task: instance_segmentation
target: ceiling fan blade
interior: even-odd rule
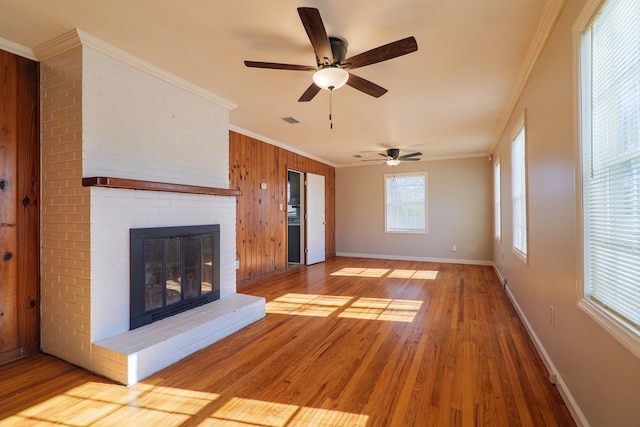
[[[244,61],[244,64],[248,67],[256,68],[277,69],[285,70],[304,71],[316,71],[317,67],[301,65],[297,65],[276,63],[267,62],[251,61]]]
[[[411,36],[373,49],[344,60],[342,64],[345,69],[353,69],[388,60],[417,51],[418,47],[415,38]]]
[[[400,157],[399,160],[404,161],[418,161],[421,159],[417,158],[404,158]]]
[[[412,157],[420,156],[423,154],[420,152],[413,152],[415,153],[406,154],[399,157],[399,159],[404,160],[411,160]]]
[[[349,78],[347,82],[348,85],[369,95],[378,98],[386,93],[388,90],[370,81],[350,73]]]
[[[307,102],[312,100],[317,94],[321,89],[321,88],[316,85],[313,82],[301,96],[298,100],[298,102]]]
[[[303,25],[305,29],[318,60],[323,64],[333,64],[334,62],[331,46],[322,20],[318,9],[306,7],[298,7],[298,12]]]
[[[379,155],[383,157],[387,158],[391,157],[387,154],[383,153],[378,153]]]

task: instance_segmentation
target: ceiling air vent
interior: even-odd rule
[[[291,124],[301,123],[298,120],[292,117],[284,117],[283,120]]]

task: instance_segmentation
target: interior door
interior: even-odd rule
[[[307,253],[306,260],[307,265],[325,261],[325,176],[307,173],[306,178],[307,209],[306,214],[307,221],[306,232]]]
[[[0,364],[39,350],[39,205],[39,115],[38,70],[37,63],[0,50],[0,343]]]

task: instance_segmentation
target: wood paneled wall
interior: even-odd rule
[[[325,249],[327,258],[335,255],[335,168],[281,148],[235,132],[230,131],[229,142],[229,188],[241,190],[242,195],[237,197],[236,244],[237,258],[240,262],[240,267],[237,271],[237,285],[241,286],[263,277],[287,270],[287,169],[321,175],[325,176],[325,216],[326,220]],[[261,183],[266,183],[266,189],[261,188]]]
[[[39,350],[40,338],[40,240],[39,199],[40,193],[39,67],[37,62],[0,50],[0,363],[21,357]]]

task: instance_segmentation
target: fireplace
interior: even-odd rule
[[[130,329],[136,328],[216,300],[220,298],[220,224],[153,228],[130,229]]]

